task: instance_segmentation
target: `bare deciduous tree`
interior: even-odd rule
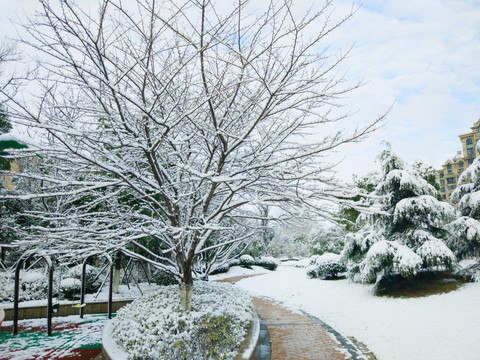
[[[134,8],[129,8],[120,0],[103,0],[95,14],[70,1],[39,0],[44,8],[25,28],[29,33],[21,40],[39,53],[39,68],[29,85],[34,86],[37,100],[24,103],[10,96],[10,102],[16,111],[12,118],[16,122],[39,130],[49,140],[48,145],[36,145],[45,157],[42,179],[44,185],[40,194],[31,194],[26,197],[65,197],[70,203],[62,211],[36,215],[46,225],[31,228],[23,243],[68,256],[121,248],[131,256],[144,259],[174,275],[183,286],[185,308],[189,308],[195,262],[208,252],[227,256],[234,245],[247,239],[250,233],[247,220],[253,206],[260,204],[278,209],[283,216],[314,214],[330,217],[324,201],[337,201],[340,191],[324,156],[343,144],[360,140],[379,126],[383,116],[360,129],[331,131],[333,122],[346,119],[332,116],[332,109],[348,91],[338,73],[338,65],[345,57],[327,53],[327,35],[351,17],[352,13],[334,24],[329,19],[331,2],[314,6],[300,19],[292,9],[292,1],[272,2],[253,12],[249,1],[240,0],[234,5],[216,5],[210,0],[159,1],[136,0]]]

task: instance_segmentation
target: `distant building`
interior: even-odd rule
[[[465,134],[459,135],[459,137],[462,143],[462,151],[458,151],[454,157],[446,161],[441,170],[437,170],[437,179],[440,185],[440,193],[443,199],[450,202],[451,193],[454,191],[458,184],[458,178],[463,171],[469,166],[478,155],[476,147],[477,140],[480,138],[480,119],[471,127],[471,132]]]

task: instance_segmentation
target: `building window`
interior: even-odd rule
[[[445,187],[441,187],[440,191],[441,189],[441,192],[445,192]]]
[[[446,200],[446,195],[442,195],[443,200]]]
[[[445,184],[445,180],[443,179],[441,179],[440,182],[441,185],[444,185]]]
[[[454,185],[449,185],[448,188],[449,190],[453,190],[457,187]]]
[[[467,155],[474,155],[474,149],[473,140],[472,138],[468,138],[466,139]]]
[[[471,165],[472,164],[474,159],[468,159],[468,164]]]
[[[447,173],[450,173],[448,174],[452,173],[452,164],[447,164]]]
[[[455,177],[450,177],[452,178],[447,178],[447,183],[450,184],[455,184],[456,180]]]
[[[458,164],[460,168],[463,168],[464,166],[464,162],[462,161],[461,160]]]

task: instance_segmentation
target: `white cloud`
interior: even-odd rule
[[[462,147],[457,135],[470,131],[470,127],[480,116],[480,68],[478,64],[480,57],[480,3],[466,0],[460,1],[425,0],[420,2],[387,1],[370,1],[358,11],[354,18],[332,36],[334,43],[343,48],[355,40],[353,55],[346,65],[350,70],[349,74],[352,81],[363,79],[368,81],[365,86],[351,95],[348,106],[361,111],[352,118],[353,123],[370,120],[387,107],[394,99],[397,103],[388,118],[389,123],[364,144],[346,148],[347,159],[339,168],[341,177],[349,179],[351,173],[364,173],[375,167],[374,158],[382,148],[379,144],[382,139],[391,142],[395,151],[408,162],[419,158],[437,167]],[[337,2],[339,11],[348,9],[350,2],[342,0]]]
[[[480,65],[480,2],[473,0],[424,0],[420,1],[370,0],[362,5],[353,18],[326,38],[325,46],[331,45],[332,49],[348,49],[355,43],[351,56],[342,66],[352,84],[365,80],[365,85],[349,94],[344,110],[356,113],[343,125],[348,128],[370,121],[386,110],[395,102],[387,124],[364,143],[345,147],[342,152],[336,155],[336,159],[346,156],[346,160],[339,167],[340,177],[350,180],[351,173],[364,173],[375,167],[374,160],[381,148],[380,141],[384,139],[392,143],[395,151],[408,162],[420,158],[438,168],[450,156],[461,148],[458,135],[469,131],[472,124],[480,118]],[[39,3],[34,0],[0,0],[0,31],[8,36],[15,36],[8,20],[32,11]],[[352,7],[352,0],[336,0],[333,19],[337,19],[349,12]],[[298,0],[293,5],[305,9],[311,6],[312,1]],[[254,1],[252,9],[261,5]],[[91,5],[94,0],[84,0]],[[319,7],[324,1],[318,1]]]

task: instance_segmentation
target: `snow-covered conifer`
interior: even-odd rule
[[[459,217],[447,226],[450,235],[448,244],[459,258],[480,257],[480,157],[477,157],[469,167],[459,176],[458,181],[459,185],[451,195],[451,201],[455,204]],[[477,143],[477,154],[480,149],[480,143]]]
[[[456,260],[452,252],[442,240],[445,234],[443,226],[454,219],[454,209],[449,204],[437,200],[437,193],[434,187],[425,180],[422,173],[407,164],[393,152],[388,143],[386,148],[379,156],[382,169],[382,176],[371,196],[374,205],[379,206],[381,211],[376,214],[362,214],[357,221],[361,226],[360,231],[354,234],[349,234],[342,254],[347,263],[348,270],[352,278],[363,281],[376,281],[383,277],[397,275],[405,277],[414,275],[419,268],[434,270],[439,269],[452,268]]]

